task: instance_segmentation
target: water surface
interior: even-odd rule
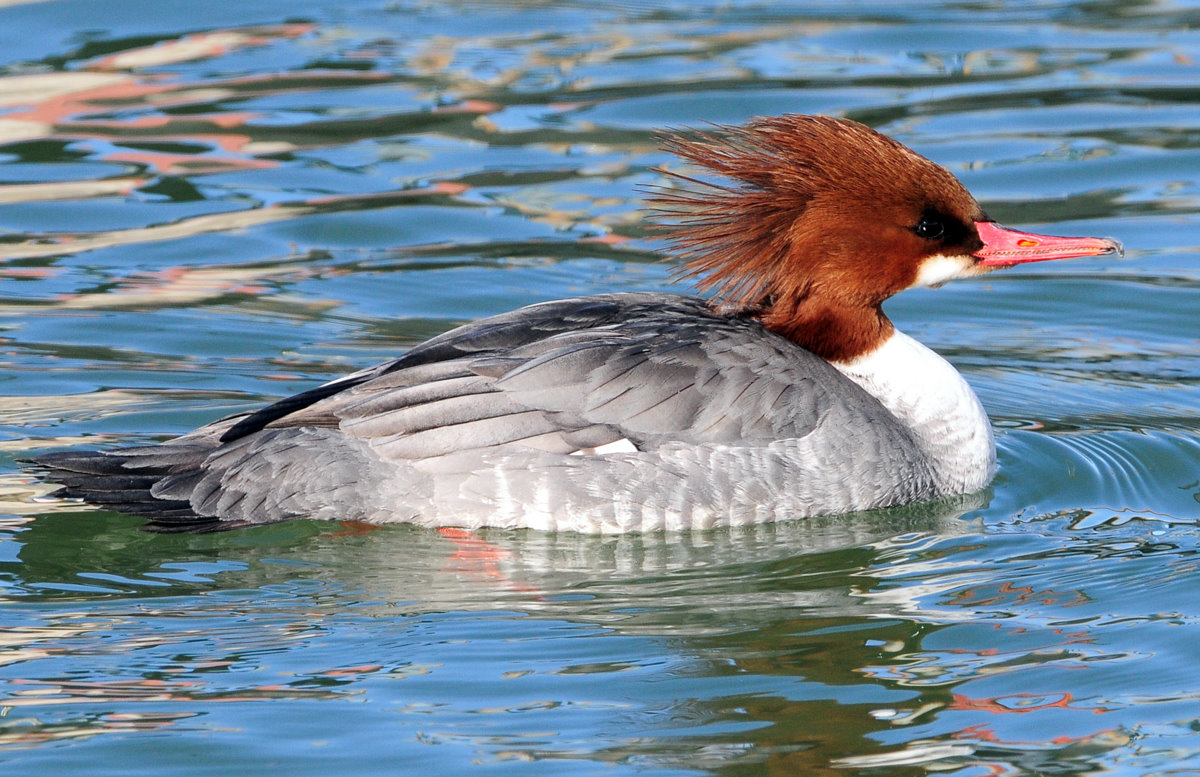
[[[1181,774],[1199,770],[1200,517],[1200,272],[1200,5],[1187,2],[534,2],[148,3],[51,0],[0,6],[0,650],[0,765],[7,774],[719,774]],[[975,387],[997,428],[1001,471],[989,492],[960,501],[858,516],[684,535],[597,538],[527,532],[443,533],[399,526],[369,532],[307,521],[215,536],[150,536],[135,519],[53,500],[17,460],[46,449],[155,441],[382,359],[463,321],[563,295],[672,287],[643,219],[638,191],[659,181],[656,130],[793,111],[852,116],[894,136],[956,172],[997,220],[1027,229],[1119,237],[1128,254],[1035,266],[895,298],[887,309],[899,326],[947,356]]]

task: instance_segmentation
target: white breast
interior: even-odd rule
[[[878,399],[912,431],[919,444],[931,457],[940,486],[948,493],[970,493],[988,485],[995,472],[995,447],[990,421],[969,385],[951,364],[923,344],[896,330],[887,341],[873,352],[844,363],[834,363],[835,367]]]

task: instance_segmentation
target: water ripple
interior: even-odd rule
[[[1068,509],[1081,510],[1077,525],[1083,527],[1109,522],[1120,523],[1134,519],[1196,525],[1200,510],[1200,435],[1167,429],[1150,430],[1090,431],[1050,434],[1015,431],[1006,434],[1001,443],[1002,468],[995,486],[998,496],[992,507],[1001,510],[1010,507],[1023,518]]]

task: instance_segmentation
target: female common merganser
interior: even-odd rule
[[[209,531],[301,518],[468,527],[492,526],[602,532],[692,529],[853,512],[971,493],[988,485],[996,466],[990,422],[967,382],[942,357],[895,329],[880,307],[894,293],[1027,262],[1120,252],[1120,244],[1108,239],[1051,237],[1009,230],[994,223],[950,172],[887,137],[851,120],[789,114],[696,136],[669,136],[667,149],[732,181],[726,186],[672,174],[683,186],[655,196],[687,269],[716,300],[662,293],[611,294],[542,303],[459,327],[417,346],[399,358],[346,376],[257,410],[226,418],[158,446],[46,454],[36,460],[65,486],[60,494],[148,518],[159,531]]]

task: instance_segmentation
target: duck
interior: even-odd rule
[[[996,472],[995,440],[989,419],[969,384],[947,360],[895,328],[881,305],[897,293],[1032,262],[1121,253],[1121,244],[1109,238],[1049,236],[1009,229],[994,222],[951,172],[865,124],[831,116],[787,114],[753,119],[743,125],[665,132],[663,147],[685,162],[684,170],[662,170],[666,182],[650,193],[649,204],[684,280],[695,280],[696,293],[616,292],[543,302],[453,328],[390,360],[154,445],[50,452],[33,460],[64,497],[146,519],[145,528],[161,532],[211,532],[299,519],[600,533],[696,530],[848,514],[955,497],[985,490]]]

